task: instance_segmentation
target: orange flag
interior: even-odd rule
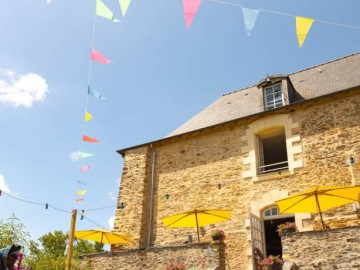
[[[86,135],[83,135],[83,141],[88,142],[94,143],[95,142],[99,142],[99,140],[95,138],[90,137]]]

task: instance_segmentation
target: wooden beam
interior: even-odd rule
[[[68,245],[68,249],[66,261],[66,266],[65,270],[70,270],[71,266],[71,261],[73,245],[74,238],[74,234],[76,222],[77,210],[73,208],[72,212],[70,229]]]

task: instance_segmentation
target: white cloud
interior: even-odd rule
[[[76,151],[78,152],[73,152],[70,154],[70,158],[72,161],[76,161],[80,159],[81,157],[81,153],[83,152],[79,151]]]
[[[31,73],[19,76],[16,76],[13,71],[8,70],[0,69],[0,74],[3,79],[0,79],[0,103],[8,104],[15,107],[21,106],[30,107],[37,101],[44,101],[45,99],[46,92],[48,92],[48,86],[44,78],[37,74]]]
[[[5,180],[5,179],[1,174],[0,176],[0,190],[5,192],[7,193],[11,193],[11,191],[8,185]]]
[[[108,219],[108,224],[110,229],[113,230],[114,226],[115,218],[115,216],[113,216]]]

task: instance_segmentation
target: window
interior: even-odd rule
[[[269,209],[267,209],[264,211],[263,212],[263,218],[269,218],[275,216],[279,215],[278,214],[278,207],[273,207]]]
[[[265,110],[273,109],[284,105],[283,99],[283,95],[282,91],[281,86],[282,85],[278,84],[276,85],[275,85],[267,87],[264,88],[264,96]]]
[[[258,163],[258,174],[262,174],[282,170],[288,168],[288,160],[287,153],[285,132],[284,127],[277,127],[264,131],[257,135],[257,142],[258,153],[257,157]]]

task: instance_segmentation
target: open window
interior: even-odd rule
[[[288,169],[288,161],[286,144],[286,140],[285,131],[284,127],[275,127],[264,131],[256,135],[257,143],[257,152],[258,174],[262,174],[281,170]]]

